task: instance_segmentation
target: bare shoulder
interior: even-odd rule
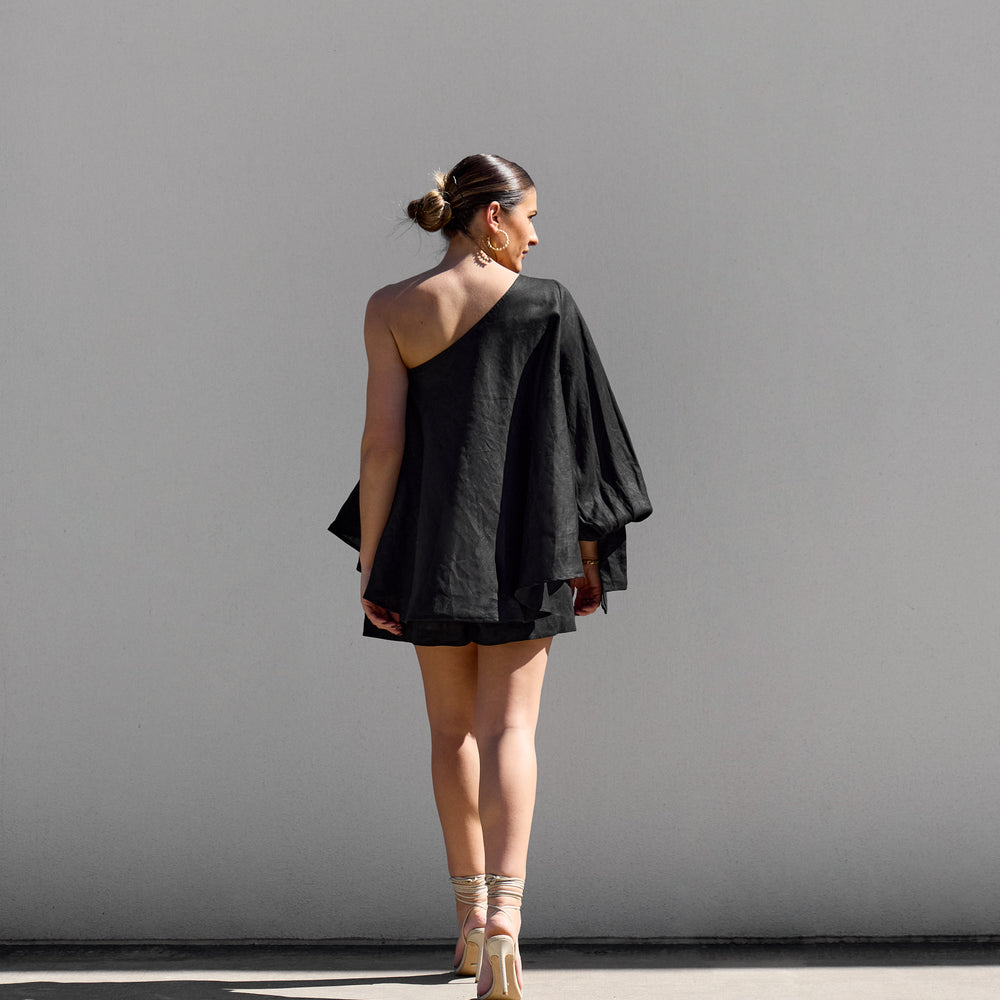
[[[476,266],[439,267],[380,289],[370,299],[365,329],[370,329],[369,337],[387,334],[392,338],[403,362],[409,368],[421,364],[441,351],[462,335],[492,307],[516,276],[499,267],[482,271]]]
[[[432,270],[387,285],[374,292],[369,301],[369,308],[388,321],[406,315],[415,309],[425,308],[436,301],[441,293],[441,274]]]
[[[381,287],[371,295],[367,304],[364,326],[366,341],[386,339],[394,340],[394,331],[398,324],[398,318],[402,308],[404,315],[408,308],[407,301],[412,295],[413,283],[419,279],[410,278]]]
[[[437,285],[436,274],[432,271],[384,286],[371,295],[367,307],[364,326],[366,347],[370,366],[382,370],[399,366],[409,367],[414,363],[408,346],[412,338],[411,330],[433,325],[440,313],[440,295],[433,287],[428,289],[427,284]]]

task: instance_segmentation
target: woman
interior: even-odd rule
[[[538,206],[533,181],[521,167],[497,156],[476,154],[463,159],[422,198],[409,203],[408,215],[425,230],[442,232],[449,242],[439,266],[373,294],[365,317],[365,338],[369,370],[359,486],[330,529],[360,550],[361,595],[366,635],[412,642],[421,668],[432,738],[432,775],[460,928],[454,966],[459,974],[477,974],[480,998],[517,998],[522,994],[517,940],[536,781],[534,734],[547,655],[554,634],[575,630],[574,617],[594,613],[608,590],[625,589],[625,524],[648,517],[650,507],[638,464],[589,334],[571,297],[557,282],[521,276],[524,258],[538,241],[533,222]]]

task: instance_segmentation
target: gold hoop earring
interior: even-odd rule
[[[487,246],[495,252],[501,252],[509,245],[509,235],[503,230],[498,228],[498,232],[503,234],[505,238],[505,243],[501,246],[494,246],[490,237],[487,237]]]

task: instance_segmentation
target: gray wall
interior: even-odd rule
[[[398,226],[402,205],[465,152],[492,149],[525,164],[538,182],[540,244],[527,269],[570,286],[591,323],[647,471],[656,515],[631,533],[632,590],[554,647],[540,733],[541,783],[526,910],[526,935],[902,935],[1000,933],[998,710],[1000,706],[1000,423],[998,419],[1000,7],[989,1],[640,3],[129,2],[5,2],[0,10],[4,524],[0,851],[0,938],[420,938],[452,933],[442,849],[431,802],[419,681],[411,649],[361,640],[353,558],[324,528],[355,481],[364,371],[360,324],[369,291],[434,262],[440,242]]]

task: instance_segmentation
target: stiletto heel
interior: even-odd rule
[[[480,1000],[520,1000],[522,993],[517,981],[516,967],[517,951],[514,939],[508,935],[495,935],[486,940],[486,961],[490,966],[492,983],[489,993],[479,995]]]
[[[466,931],[466,925],[469,918],[476,909],[484,909],[486,905],[486,892],[487,884],[485,875],[475,875],[468,877],[451,877],[457,904],[466,904],[468,908],[462,920],[461,929],[463,944],[463,952],[460,961],[453,968],[454,974],[462,976],[477,976],[482,960],[484,945],[484,927],[478,926]]]
[[[489,991],[477,994],[478,1000],[522,1000],[522,990],[518,978],[520,955],[516,939],[511,934],[494,934],[485,939],[485,961],[481,963],[478,979],[482,981],[482,971],[487,965],[490,969],[491,981]],[[488,916],[490,911],[503,912],[520,910],[524,887],[524,879],[492,875],[486,875],[488,890]],[[502,905],[492,901],[500,898],[513,900]]]
[[[485,936],[485,932],[483,927],[472,928],[466,937],[462,960],[455,970],[456,975],[478,977],[479,970],[483,956]]]

